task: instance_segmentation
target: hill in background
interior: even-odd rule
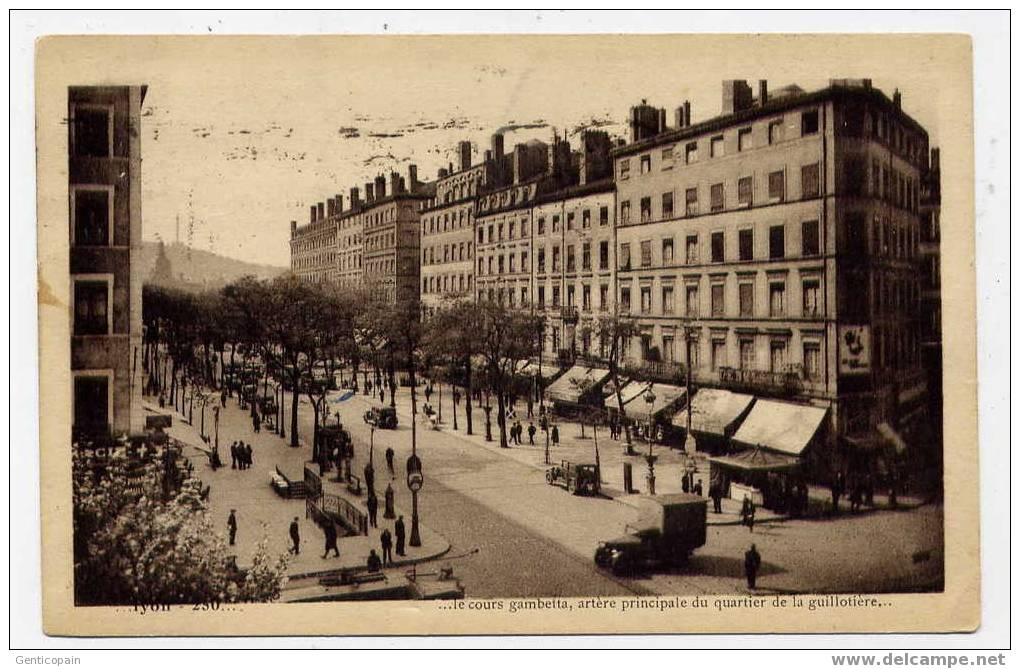
[[[270,279],[285,272],[288,268],[247,262],[218,255],[211,252],[192,248],[180,243],[168,244],[155,241],[145,241],[137,259],[147,283],[192,290],[216,289],[246,275],[252,275],[259,279]]]

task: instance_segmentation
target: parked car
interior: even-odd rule
[[[627,533],[618,538],[600,543],[594,555],[595,562],[600,568],[610,569],[615,575],[628,575],[662,567],[674,567],[686,564],[692,552],[706,543],[707,500],[699,496],[682,493],[644,497],[646,511],[636,525],[627,527]]]
[[[546,471],[546,480],[551,485],[560,485],[566,488],[568,492],[578,495],[592,495],[597,494],[599,487],[599,468],[593,464],[578,464],[563,460],[560,464],[552,467]]]
[[[364,414],[364,421],[368,424],[381,429],[396,429],[397,425],[397,417],[395,409],[391,407],[377,407],[371,409]]]

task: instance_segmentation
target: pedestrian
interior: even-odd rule
[[[393,561],[392,556],[392,536],[389,529],[384,529],[380,536],[380,541],[382,552],[382,558],[383,564],[392,564]]]
[[[536,432],[536,428],[533,422],[529,421],[528,433],[529,437],[529,445],[535,445],[534,438]]]
[[[382,566],[380,559],[375,550],[371,549],[369,555],[367,559],[367,568],[369,572],[378,572],[381,570]]]
[[[761,557],[756,548],[755,544],[752,544],[749,550],[746,551],[744,557],[745,573],[749,589],[756,589],[756,582],[757,574],[759,570],[761,562]]]
[[[382,387],[380,387],[380,402],[383,403],[385,402],[385,389]]]
[[[863,496],[861,484],[855,481],[851,488],[851,490],[848,498],[850,503],[850,508],[852,513],[857,513],[860,509]]]
[[[551,439],[554,446],[558,445],[559,439],[559,432],[557,423],[552,425],[551,432]]]
[[[709,493],[713,503],[713,512],[717,514],[722,513],[721,502],[722,496],[722,486],[719,482],[711,483]]]
[[[250,468],[253,463],[253,452],[251,444],[245,444],[245,454],[244,452],[245,469]]]
[[[753,501],[749,498],[745,496],[745,507],[746,511],[744,515],[744,523],[749,527],[749,532],[753,533],[754,522],[755,522],[756,507]]]
[[[370,462],[365,465],[363,472],[365,485],[370,494],[374,494],[374,468],[371,462]]]
[[[290,526],[289,531],[290,537],[292,542],[292,546],[289,550],[289,552],[295,555],[299,555],[300,542],[300,538],[298,517],[295,516]]]
[[[226,408],[227,398],[228,394],[226,389],[224,389],[221,393],[221,397],[220,397],[222,408]]]
[[[324,560],[328,555],[330,550],[334,551],[334,557],[340,557],[337,540],[338,538],[336,527],[333,522],[327,520],[327,521],[324,527],[325,547],[324,553],[322,557]]]
[[[392,447],[387,447],[385,453],[385,457],[388,469],[391,475],[391,479],[394,478],[395,473],[394,466],[394,457],[395,453]]]
[[[234,441],[230,447],[231,459],[232,464],[231,465],[231,469],[237,469],[239,464],[238,451],[238,442]]]
[[[229,545],[234,547],[237,530],[236,510],[231,509],[227,522],[229,534]]]
[[[685,471],[682,477],[682,492],[689,493],[691,487],[690,483],[691,477],[690,472]]]
[[[405,556],[405,526],[402,514],[397,519],[394,524],[394,529],[396,548],[396,554],[399,556]]]
[[[530,392],[527,401],[527,416],[530,420],[533,416],[533,398]]]
[[[839,510],[838,502],[840,498],[843,494],[845,489],[845,479],[841,471],[835,477],[831,485],[832,507],[832,513],[837,514]]]
[[[371,527],[377,527],[377,520],[378,500],[373,490],[369,489],[366,505],[369,517],[369,522]]]
[[[392,484],[388,483],[384,495],[384,518],[388,519],[392,519],[395,517],[394,504],[394,490]]]
[[[699,496],[703,496],[703,488],[702,481],[698,480],[695,484],[693,488],[693,494]]]
[[[261,419],[261,415],[257,412],[253,416],[254,425],[254,429],[255,433],[260,433],[261,424],[262,420]]]

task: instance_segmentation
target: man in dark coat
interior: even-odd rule
[[[337,542],[338,536],[335,525],[331,522],[327,521],[324,528],[325,546],[325,550],[322,558],[325,559],[328,555],[330,550],[334,551],[334,557],[340,557],[340,555]]]
[[[559,432],[558,427],[555,423],[551,429],[551,439],[554,446],[558,445],[559,439]]]
[[[535,445],[534,436],[536,432],[536,428],[533,422],[529,422],[528,430],[529,440],[529,445]]]
[[[250,468],[253,462],[253,453],[252,448],[250,444],[244,444],[244,459],[245,469]]]
[[[713,512],[717,514],[722,513],[721,500],[723,496],[722,491],[722,485],[717,482],[710,483],[710,489],[709,493],[713,503]]]
[[[365,466],[364,471],[363,469],[365,486],[370,493],[373,493],[374,489],[374,468],[370,461]]]
[[[378,572],[381,570],[382,566],[381,560],[374,549],[371,549],[369,555],[367,559],[367,567],[369,572]]]
[[[237,530],[236,510],[231,509],[227,522],[229,534],[229,545],[234,546]]]
[[[289,529],[290,537],[292,541],[292,546],[289,550],[290,553],[297,555],[299,554],[300,538],[298,517],[294,517]]]
[[[385,453],[385,457],[388,469],[391,475],[391,479],[394,478],[394,457],[395,453],[392,447],[387,447]]]
[[[366,503],[369,519],[370,527],[377,527],[377,518],[378,500],[373,490],[369,489]]]
[[[392,536],[389,529],[384,529],[380,536],[380,540],[382,552],[382,560],[383,564],[392,564],[393,561],[392,556],[392,542],[393,544]]]
[[[761,562],[761,557],[753,543],[749,550],[745,552],[744,560],[747,583],[750,589],[755,589],[757,574],[759,570]]]
[[[237,469],[239,462],[238,444],[235,440],[232,444],[230,448],[231,458],[231,469]]]
[[[404,556],[405,552],[404,548],[405,544],[405,526],[402,514],[396,519],[394,526],[394,531],[396,542],[396,554],[399,556]]]

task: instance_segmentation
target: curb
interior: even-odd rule
[[[338,574],[344,571],[357,573],[367,571],[367,566],[362,565],[351,567],[341,567],[319,571],[307,572],[292,575],[288,574],[288,585],[292,582],[298,580],[317,578]],[[446,555],[451,550],[452,546],[447,540],[445,547],[432,554],[423,556],[395,561],[389,564],[384,566],[384,569],[392,569],[410,566],[438,559]]]

